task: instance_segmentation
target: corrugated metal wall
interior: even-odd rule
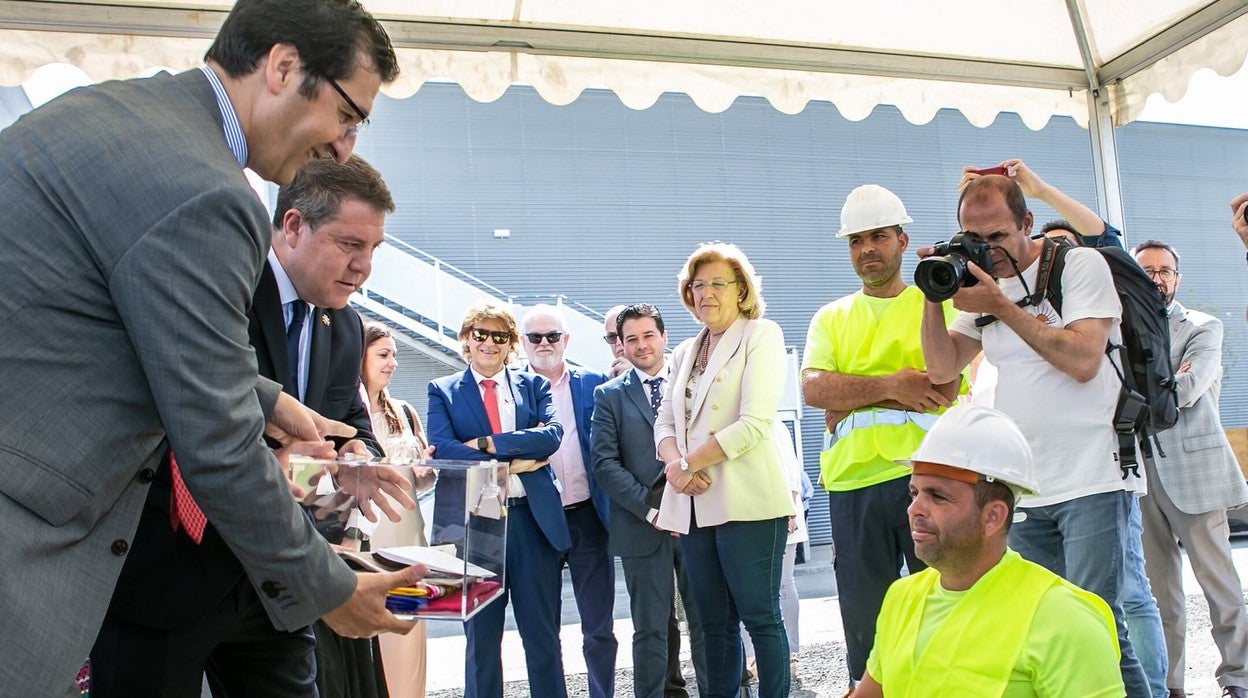
[[[770,316],[782,324],[788,343],[802,346],[808,319],[822,303],[858,288],[842,244],[832,238],[844,196],[859,183],[876,182],[900,194],[916,222],[909,230],[916,245],[942,240],[955,230],[956,185],[962,164],[992,165],[1010,156],[1020,156],[1047,180],[1083,202],[1095,201],[1087,133],[1068,119],[1054,119],[1042,132],[1033,132],[1008,113],[987,129],[974,128],[957,112],[944,110],[929,125],[910,125],[892,107],[881,107],[862,122],[848,122],[828,103],[813,103],[799,115],[782,115],[760,98],[742,98],[723,114],[706,114],[681,94],[666,94],[648,111],[629,110],[610,92],[590,90],[569,106],[550,106],[527,87],[514,87],[494,103],[475,103],[454,84],[428,84],[406,101],[378,97],[373,124],[361,137],[358,150],[384,172],[400,208],[388,221],[389,232],[523,299],[560,293],[600,310],[621,302],[651,301],[664,311],[673,343],[690,335],[696,327],[676,297],[674,275],[697,242],[719,238],[741,244],[764,277]],[[1174,244],[1183,256],[1181,301],[1220,317],[1226,325],[1222,411],[1225,426],[1248,425],[1244,308],[1248,287],[1241,247],[1228,227],[1230,197],[1248,188],[1248,131],[1138,123],[1117,130],[1129,239],[1156,237]],[[401,368],[391,390],[424,412],[427,380],[456,370],[400,344]],[[808,409],[802,423],[807,470],[816,473],[822,415]],[[0,126],[30,107],[20,88],[0,88]],[[827,542],[826,499],[820,493],[812,508],[812,536]],[[1035,206],[1038,223],[1055,216],[1045,205]],[[499,227],[512,231],[506,240],[493,237]],[[596,337],[576,337],[571,341],[601,341]]]
[[[780,114],[761,99],[743,98],[721,115],[703,113],[682,94],[666,94],[648,111],[630,111],[610,92],[590,91],[563,108],[547,104],[529,88],[515,87],[494,103],[475,103],[453,84],[428,84],[410,100],[379,99],[374,123],[358,148],[384,172],[401,206],[388,223],[389,232],[518,296],[562,294],[596,308],[642,300],[656,303],[665,313],[673,343],[690,335],[695,327],[674,293],[674,274],[697,242],[718,238],[740,243],[763,275],[770,316],[783,325],[788,343],[801,345],[810,315],[822,304],[858,287],[842,243],[832,238],[844,196],[856,185],[875,181],[901,195],[916,222],[909,230],[915,243],[937,242],[955,230],[956,185],[962,164],[992,165],[1010,156],[1021,157],[1050,182],[1082,201],[1095,201],[1087,133],[1068,119],[1056,119],[1038,133],[1006,114],[988,129],[973,128],[957,112],[943,111],[929,125],[909,125],[895,109],[882,107],[861,123],[848,122],[828,103],[815,103],[796,116]],[[1244,132],[1140,123],[1118,130],[1130,236],[1163,236],[1184,253],[1185,284],[1181,296],[1192,306],[1220,314],[1227,322],[1227,381],[1223,400],[1227,426],[1248,423],[1242,398],[1248,387],[1242,368],[1244,272],[1237,242],[1227,227],[1229,197],[1248,184]],[[808,409],[802,424],[807,468],[814,474],[822,426],[821,414]],[[815,539],[827,541],[826,501],[820,494],[811,511]],[[1035,206],[1038,222],[1056,216],[1045,205]],[[510,229],[509,239],[494,239],[495,228]]]
[[[456,372],[463,372],[464,366],[462,361],[455,365],[449,363],[456,360],[450,357],[445,362],[431,357],[401,342],[397,342],[397,359],[399,366],[395,372],[388,390],[391,396],[408,401],[416,409],[423,421],[427,413],[427,388],[429,380]]]
[[[1248,189],[1248,131],[1134,122],[1117,131],[1125,195],[1125,212],[1129,239],[1137,243],[1152,237],[1172,244],[1181,255],[1182,282],[1176,297],[1186,305],[1220,317],[1225,329],[1223,348],[1224,379],[1221,403],[1223,426],[1248,426],[1248,325],[1245,321],[1245,302],[1248,298],[1248,276],[1243,247],[1230,227],[1230,199]]]

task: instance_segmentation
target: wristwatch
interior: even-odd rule
[[[684,457],[682,457],[679,462],[679,467],[682,472],[690,472],[690,467],[688,463]]]
[[[478,451],[484,452],[488,452],[489,441],[488,437],[483,436],[477,438],[476,443],[476,447]]]

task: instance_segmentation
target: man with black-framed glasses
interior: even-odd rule
[[[613,695],[615,663],[618,644],[613,632],[614,564],[608,552],[607,520],[610,503],[607,493],[599,487],[592,473],[590,429],[594,403],[594,389],[608,379],[604,374],[567,364],[565,354],[571,337],[564,313],[557,307],[539,303],[528,310],[521,321],[522,344],[531,370],[549,381],[556,414],[564,430],[560,447],[549,459],[558,483],[573,545],[563,556],[570,573],[583,636],[583,652],[588,672],[590,698],[608,698]]]
[[[1160,610],[1168,659],[1167,686],[1170,696],[1184,696],[1186,598],[1182,584],[1180,542],[1191,560],[1191,566],[1209,604],[1211,632],[1222,659],[1215,676],[1225,696],[1244,698],[1248,684],[1248,621],[1241,593],[1241,580],[1231,556],[1227,510],[1248,502],[1248,490],[1219,418],[1219,400],[1223,370],[1222,360],[1223,324],[1217,317],[1185,307],[1174,298],[1181,282],[1178,253],[1170,244],[1148,239],[1131,249],[1132,254],[1161,290],[1167,304],[1171,342],[1171,365],[1175,373],[1180,414],[1174,427],[1156,434],[1165,458],[1144,457],[1149,492],[1140,501],[1143,524],[1143,548],[1146,572]]]
[[[624,305],[616,305],[608,309],[604,317],[604,334],[602,338],[611,348],[613,359],[610,369],[606,373],[609,378],[614,378],[633,367],[625,356],[625,351],[622,339],[617,330],[617,317],[628,306]]]

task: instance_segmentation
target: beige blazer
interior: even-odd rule
[[[680,345],[672,355],[672,383],[663,400],[655,425],[655,444],[673,436],[681,454],[688,454],[714,436],[729,459],[707,469],[712,485],[693,502],[691,496],[679,494],[670,484],[666,487],[656,523],[662,529],[688,533],[691,508],[699,527],[715,526],[731,521],[754,521],[793,516],[795,512],[773,433],[776,411],[784,387],[786,362],[782,330],[773,320],[740,318],[726,330],[711,356],[694,395],[686,398],[686,387],[696,359],[696,349],[706,329]],[[686,407],[692,416],[686,421]]]

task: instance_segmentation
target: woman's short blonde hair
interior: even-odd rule
[[[508,365],[516,357],[519,344],[519,332],[515,318],[509,309],[490,301],[480,301],[469,308],[466,312],[458,336],[461,341],[461,354],[466,362],[470,362],[470,357],[468,340],[470,332],[478,323],[491,320],[500,322],[505,326],[511,337],[508,354],[504,358],[504,365]]]
[[[690,284],[699,267],[705,263],[724,262],[731,266],[737,281],[741,284],[742,290],[738,295],[738,307],[742,315],[748,319],[757,319],[763,317],[765,310],[765,302],[762,296],[762,280],[743,251],[735,244],[717,241],[700,244],[688,258],[678,274],[678,290],[682,303],[693,316],[695,320],[701,321],[694,306],[692,291]]]

